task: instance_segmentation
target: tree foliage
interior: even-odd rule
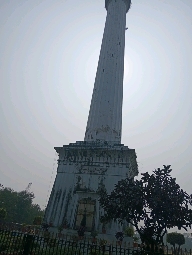
[[[7,213],[6,209],[2,208],[0,208],[0,220],[5,219],[7,215]]]
[[[33,202],[34,198],[35,198],[34,193],[29,190],[29,184],[28,187],[24,190],[19,192],[15,191],[12,189],[7,187],[3,187],[3,185],[0,185],[0,207],[2,207],[6,210],[7,214],[6,220],[10,222],[24,223],[29,224],[33,224],[33,221],[36,216],[43,216],[44,212],[40,207],[38,204],[34,204]]]
[[[176,183],[176,179],[170,176],[171,171],[170,166],[164,166],[163,170],[159,168],[153,171],[151,175],[147,172],[142,174],[141,180],[137,180],[125,179],[118,182],[111,194],[107,194],[105,190],[101,191],[100,196],[100,203],[104,210],[105,211],[104,216],[101,217],[101,221],[111,221],[112,219],[117,220],[122,223],[126,221],[134,226],[139,234],[142,242],[153,247],[163,243],[163,237],[167,231],[169,229],[173,227],[184,228],[185,230],[192,225],[192,210],[188,208],[192,203],[192,195],[189,195],[181,189],[179,185]]]
[[[135,236],[134,235],[134,231],[135,233],[133,226],[131,226],[127,227],[124,231],[125,235],[131,237]]]
[[[168,233],[167,236],[167,242],[174,246],[174,248],[176,244],[180,246],[184,244],[185,244],[185,239],[183,235],[184,234],[173,232],[172,233]]]
[[[33,224],[36,225],[41,225],[42,223],[42,216],[36,216],[33,221]]]

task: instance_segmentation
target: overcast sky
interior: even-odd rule
[[[0,0],[0,98],[1,102],[0,113],[0,183],[19,191],[26,188],[29,182],[33,182],[31,189],[36,195],[35,201],[44,209],[56,174],[56,155],[53,147],[61,146],[84,139],[84,135],[92,93],[102,38],[106,16],[106,11],[104,7],[104,0]],[[176,177],[179,185],[189,193],[192,193],[192,120],[191,116],[192,98],[192,0],[134,0],[127,17],[125,61],[122,143],[136,150],[139,168],[139,172],[151,172],[156,168],[168,164],[172,165],[172,176]]]

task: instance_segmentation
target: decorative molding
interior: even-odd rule
[[[79,173],[84,174],[89,174],[104,175],[106,173],[107,169],[108,168],[102,168],[98,166],[99,167],[91,166],[87,166],[83,165],[79,167]]]

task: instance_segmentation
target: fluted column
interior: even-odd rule
[[[121,141],[122,117],[123,86],[124,64],[125,33],[126,19],[126,13],[130,6],[130,0],[106,0],[107,15],[104,32],[100,54],[91,103],[85,136],[84,141],[94,141],[98,139],[111,142],[120,143]]]

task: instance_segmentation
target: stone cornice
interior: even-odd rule
[[[121,168],[129,168],[130,163],[134,172],[136,176],[138,173],[137,157],[134,149],[129,149],[128,147],[121,144],[110,146],[112,147],[104,147],[107,145],[105,144],[102,146],[98,144],[100,146],[93,146],[97,143],[85,142],[76,142],[75,144],[71,144],[60,147],[55,147],[55,149],[59,155],[58,165],[76,165],[78,169],[78,167],[84,166],[85,169],[82,170],[82,172],[93,171],[96,167],[96,171],[99,175],[99,167],[104,168],[116,167]]]

